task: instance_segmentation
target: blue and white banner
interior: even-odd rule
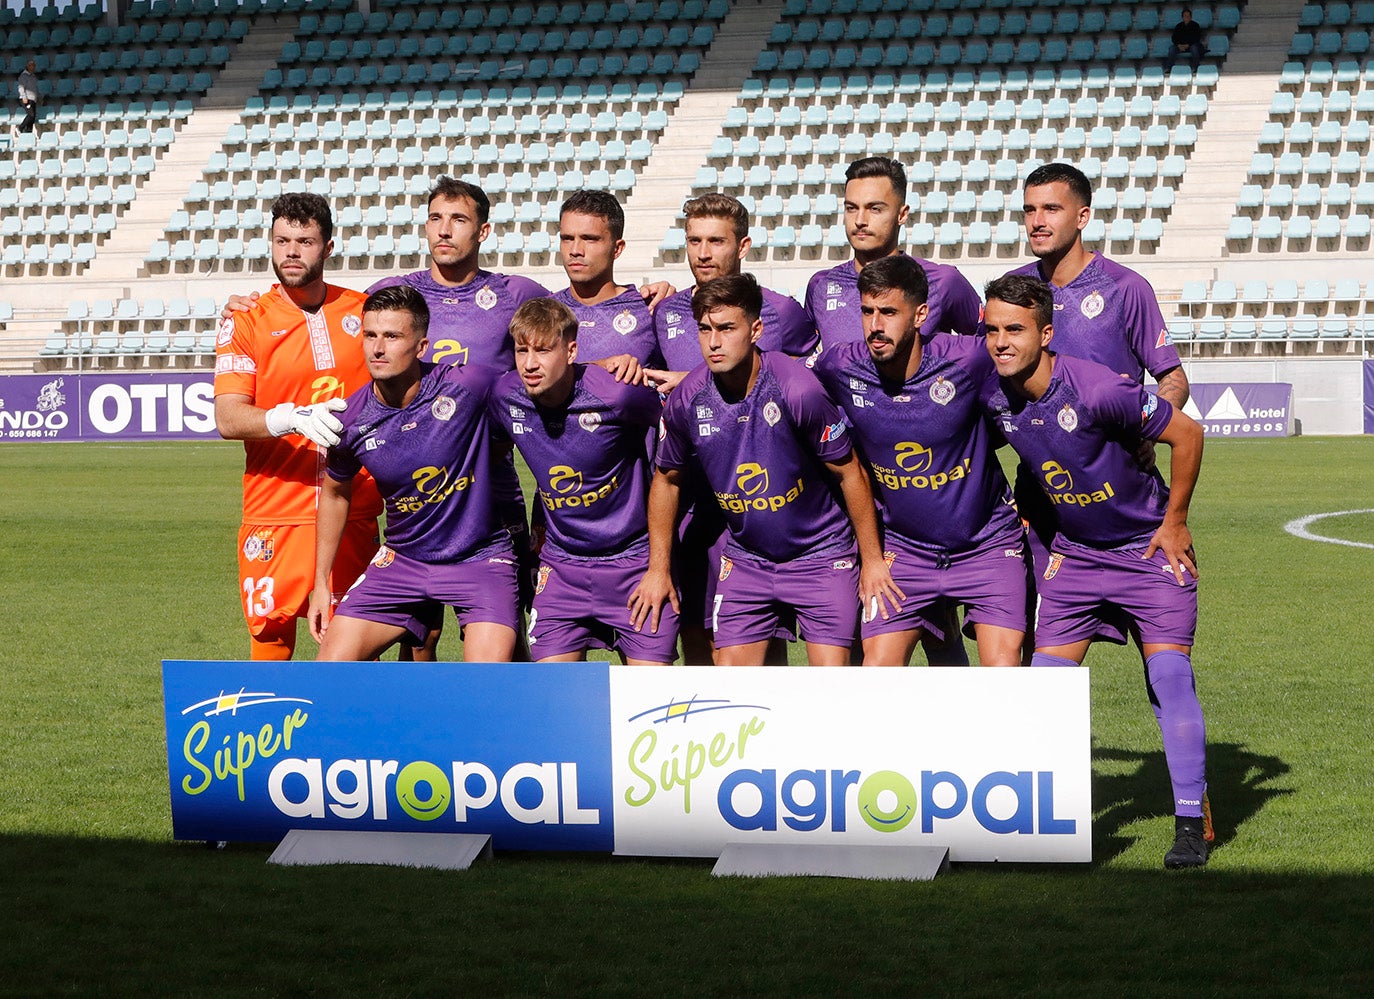
[[[164,680],[174,835],[179,839],[275,841],[292,829],[353,829],[491,833],[497,849],[583,850],[638,855],[715,857],[728,842],[947,845],[954,861],[1084,862],[1091,859],[1090,747],[1087,669],[762,669],[623,667],[602,663],[530,665],[257,663],[166,661]]]

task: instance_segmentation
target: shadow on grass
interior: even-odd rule
[[[612,862],[597,856],[502,855],[465,873],[372,867],[285,868],[266,865],[267,847],[206,848],[165,843],[14,836],[0,838],[5,903],[0,910],[0,995],[467,995],[836,995],[870,991],[873,983],[909,981],[934,994],[1094,994],[1110,990],[1148,995],[1367,995],[1374,969],[1366,934],[1374,880],[1368,875],[1281,875],[1214,869],[1179,876],[1135,870],[968,865],[930,883],[868,882],[823,878],[715,879],[706,862]]]
[[[1095,863],[1104,863],[1133,846],[1136,838],[1125,830],[1142,820],[1171,814],[1172,792],[1163,750],[1145,753],[1095,745],[1092,752],[1093,769],[1092,790],[1094,807],[1093,854]],[[1291,789],[1272,786],[1277,779],[1289,773],[1289,766],[1279,758],[1256,753],[1237,743],[1208,743],[1207,748],[1208,793],[1216,835],[1213,850],[1221,849],[1234,838],[1239,825],[1257,814],[1269,799],[1294,793]]]

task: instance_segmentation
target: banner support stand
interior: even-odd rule
[[[268,859],[268,863],[289,866],[305,866],[335,864],[359,864],[466,870],[477,860],[491,860],[492,854],[490,834],[418,833],[386,831],[303,830],[290,830]]]
[[[948,870],[948,848],[943,846],[905,846],[729,843],[724,848],[712,872],[714,876],[774,877],[779,876],[818,876],[878,880],[928,881]]]

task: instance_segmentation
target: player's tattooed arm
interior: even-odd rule
[[[860,560],[859,597],[863,615],[870,620],[880,617],[885,620],[889,618],[889,609],[898,610],[906,596],[894,581],[884,558],[878,532],[877,513],[867,473],[856,452],[851,449],[847,457],[837,462],[827,462],[827,467],[838,479],[844,498],[847,512],[857,538]]]
[[[1188,379],[1182,367],[1178,366],[1171,369],[1157,378],[1156,396],[1169,402],[1177,409],[1182,409],[1186,404],[1190,396],[1190,387]]]
[[[222,319],[231,318],[235,312],[247,311],[251,309],[260,296],[256,290],[246,296],[231,294],[220,314]]]
[[[680,470],[657,469],[653,478],[648,501],[649,563],[643,578],[628,601],[631,625],[638,631],[642,631],[644,624],[649,623],[652,632],[657,634],[664,602],[670,603],[675,612],[680,610],[679,599],[671,577],[671,551],[683,476]]]
[[[1143,557],[1148,559],[1157,551],[1163,552],[1174,575],[1181,586],[1185,582],[1183,574],[1186,569],[1196,580],[1199,574],[1191,533],[1187,525],[1187,514],[1199,472],[1203,448],[1203,432],[1200,425],[1179,410],[1175,410],[1159,439],[1171,447],[1170,493],[1162,524],[1152,537]]]
[[[636,385],[646,385],[646,371],[639,361],[631,354],[626,353],[591,362],[613,374],[618,382]]]
[[[352,496],[352,481],[336,481],[331,475],[325,475],[319,493],[316,514],[316,554],[314,586],[310,595],[307,616],[311,637],[322,644],[332,613],[332,593],[329,583],[329,578],[344,532]]]
[[[662,301],[676,293],[677,289],[668,282],[660,281],[641,286],[638,290],[645,302],[651,314]]]

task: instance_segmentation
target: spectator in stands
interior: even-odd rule
[[[38,103],[39,82],[35,72],[36,66],[34,59],[30,59],[27,63],[25,68],[18,78],[17,86],[20,103],[24,107],[25,115],[17,130],[26,133],[34,131],[38,112]]]
[[[1193,20],[1191,10],[1184,8],[1181,13],[1181,20],[1174,28],[1171,35],[1171,44],[1165,64],[1166,72],[1172,70],[1175,63],[1180,57],[1186,57],[1190,64],[1192,71],[1196,73],[1206,52],[1206,46],[1201,25]]]

